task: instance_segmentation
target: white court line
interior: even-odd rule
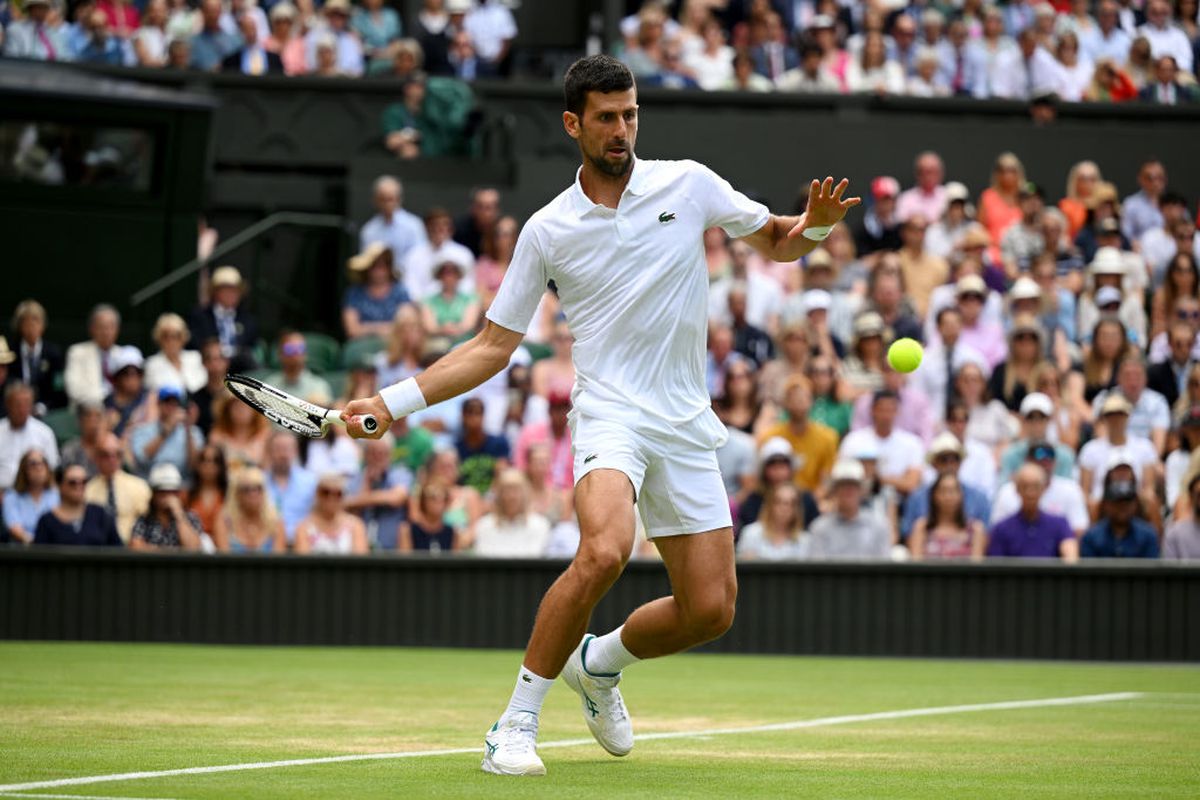
[[[0,792],[0,797],[11,798],[27,798],[41,800],[162,800],[173,800],[168,798],[122,797],[89,795],[67,794],[46,794],[40,793],[32,794],[22,793]]]
[[[1142,692],[1115,693],[897,710],[872,713],[818,718],[746,727],[642,734],[635,737],[636,741],[664,740],[794,730],[875,721],[976,712],[1090,704],[1136,699],[1145,696]],[[387,753],[364,754],[233,764],[81,777],[13,784],[0,786],[0,792],[9,792],[177,776],[206,774],[337,763],[474,754],[481,754],[482,747],[476,747]],[[590,737],[540,743],[539,749],[570,747],[594,743]]]

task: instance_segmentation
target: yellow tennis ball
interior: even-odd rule
[[[888,350],[887,357],[889,364],[897,371],[903,373],[911,373],[919,367],[923,357],[923,349],[920,343],[910,338],[902,338],[894,342]]]

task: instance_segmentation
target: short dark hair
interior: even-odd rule
[[[899,394],[895,391],[890,389],[881,389],[874,392],[871,405],[873,409],[879,402],[886,400],[894,400],[899,402],[900,398]]]
[[[944,317],[948,314],[956,314],[961,316],[961,310],[955,305],[947,305],[938,310],[935,317],[935,322],[937,326],[941,325]]]
[[[472,397],[465,400],[461,407],[463,414],[470,413],[483,413],[484,409],[484,403],[479,397]]]
[[[1172,190],[1166,190],[1161,196],[1159,200],[1160,207],[1164,205],[1178,205],[1187,208],[1187,199],[1181,194]]]
[[[582,117],[589,92],[609,93],[627,91],[635,86],[634,76],[627,66],[614,57],[604,54],[596,54],[578,60],[569,67],[564,78],[564,97],[566,110]]]

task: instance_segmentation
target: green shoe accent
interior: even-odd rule
[[[581,665],[585,673],[593,677],[606,678],[612,678],[619,677],[620,673],[596,673],[589,670],[586,664],[586,655],[589,644],[596,638],[594,635],[586,634],[581,650]]]

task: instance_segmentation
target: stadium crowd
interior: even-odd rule
[[[1014,0],[993,4],[978,0],[644,0],[621,23],[616,51],[644,85],[683,89],[875,94],[1107,102],[1190,103],[1200,99],[1200,13],[1196,0]],[[271,1],[227,0],[9,0],[0,10],[6,57],[239,73],[391,78],[402,82],[409,117],[445,115],[463,91],[437,79],[470,80],[510,75],[517,24],[506,0],[423,0],[411,29],[405,29],[397,11],[380,0]],[[403,152],[395,132],[420,130],[420,126],[398,124],[388,130],[390,149]]]
[[[1055,203],[1010,152],[997,156],[990,184],[977,193],[947,177],[937,153],[917,154],[909,187],[886,174],[870,181],[865,206],[800,263],[771,263],[714,227],[702,238],[711,294],[706,376],[715,411],[730,433],[718,454],[744,559],[863,558],[1103,557],[1200,557],[1200,235],[1188,196],[1168,188],[1168,165],[1151,158],[1139,167],[1138,191],[1122,199],[1094,162],[1070,167],[1063,194]],[[476,331],[508,267],[521,226],[493,187],[475,189],[463,214],[432,207],[419,217],[405,208],[400,181],[384,175],[373,186],[376,213],[362,225],[341,308],[343,339],[289,329],[264,346],[238,268],[220,265],[200,283],[199,303],[187,316],[165,312],[153,327],[154,354],[123,343],[118,309],[100,304],[91,314],[88,339],[64,349],[54,342],[46,307],[31,298],[15,307],[9,337],[0,340],[0,480],[4,533],[10,541],[264,552],[468,551],[483,556],[569,556],[580,536],[572,514],[572,336],[551,285],[510,367],[472,393],[399,420],[382,440],[356,443],[335,427],[328,439],[299,441],[227,394],[221,382],[228,370],[250,370],[302,399],[333,405],[414,375]],[[911,375],[892,370],[885,352],[898,336],[924,342],[924,361]],[[60,442],[46,421],[74,418],[72,436]]]

